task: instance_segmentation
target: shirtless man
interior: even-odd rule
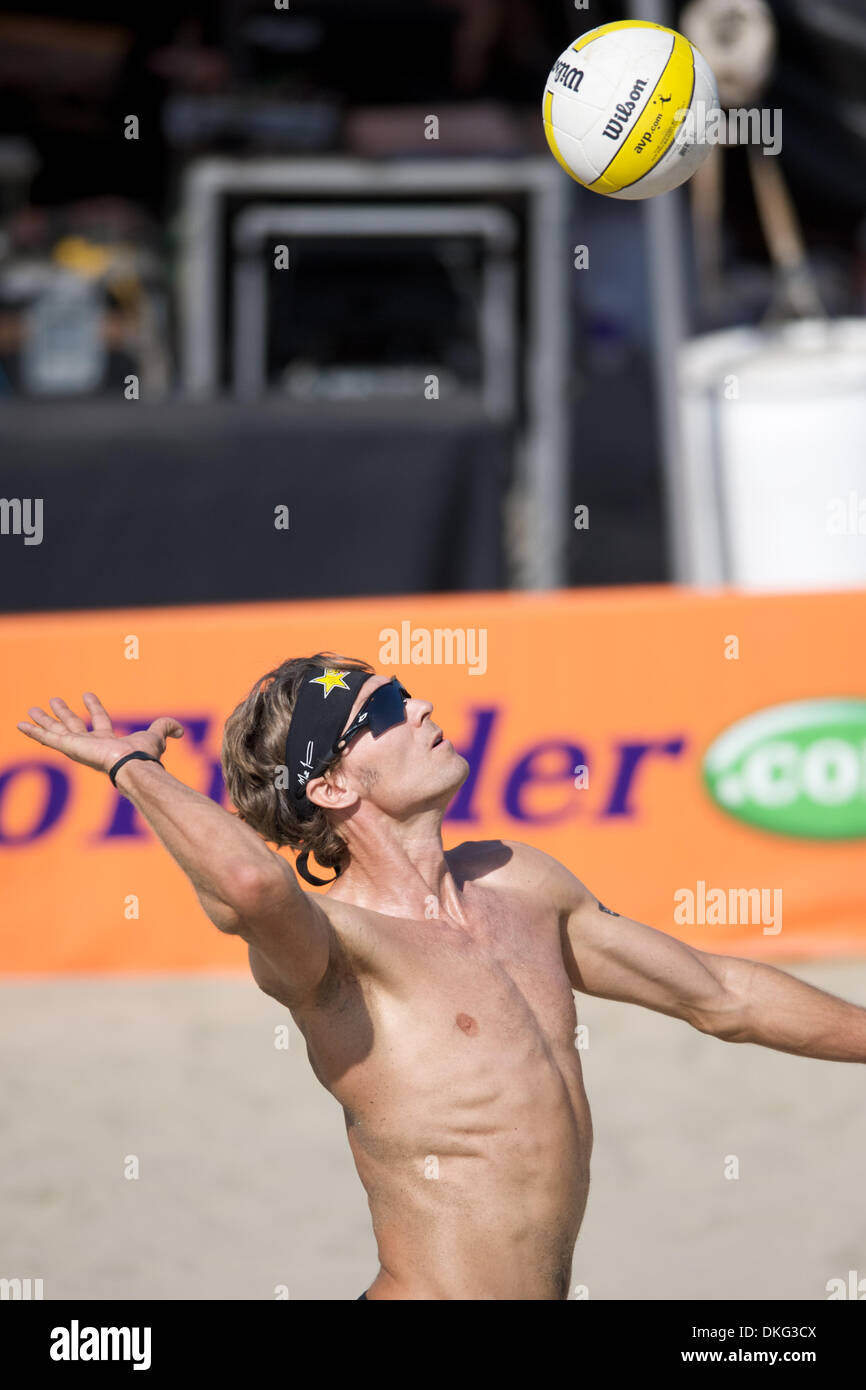
[[[237,816],[179,782],[157,761],[182,727],[169,716],[128,737],[118,736],[95,694],[84,695],[92,730],[57,697],[17,727],[34,740],[113,777],[191,880],[206,913],[221,931],[243,937],[258,987],[288,1008],[305,1039],[314,1074],[343,1107],[350,1147],[369,1201],[381,1265],[367,1299],[470,1300],[564,1300],[588,1191],[592,1129],[575,1036],[574,990],[649,1007],[726,1041],[755,1043],[804,1056],[843,1061],[866,1061],[866,1012],[761,963],[702,952],[604,907],[572,873],[542,851],[515,842],[474,842],[443,851],[442,816],[469,769],[432,719],[432,706],[362,663],[324,653],[283,663],[260,680],[226,723],[222,762]],[[267,842],[301,848],[298,871],[313,884],[306,853],[338,873],[326,895],[308,894]]]

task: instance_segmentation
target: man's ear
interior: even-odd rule
[[[345,778],[338,769],[315,778],[308,782],[305,791],[309,801],[326,810],[346,809],[354,804],[358,799],[357,794],[349,790]]]

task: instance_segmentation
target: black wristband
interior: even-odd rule
[[[142,751],[134,751],[124,756],[117,761],[109,771],[109,775],[112,785],[116,787],[116,775],[120,768],[127,762],[134,759],[152,761],[158,763],[158,765],[163,766],[159,759]]]

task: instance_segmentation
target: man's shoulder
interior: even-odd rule
[[[523,888],[529,891],[553,889],[558,897],[563,893],[578,892],[584,885],[558,860],[537,847],[518,841],[501,839],[494,840],[467,841],[446,852],[446,858],[456,878],[466,880],[483,877],[506,886]]]

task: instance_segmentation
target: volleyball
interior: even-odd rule
[[[681,34],[669,28],[645,21],[620,21],[600,26],[583,35],[561,53],[548,75],[543,102],[544,129],[550,149],[564,171],[588,189],[614,198],[636,200],[667,192],[687,181],[709,153],[708,126],[717,126],[719,107],[717,86],[713,72],[698,50]]]

